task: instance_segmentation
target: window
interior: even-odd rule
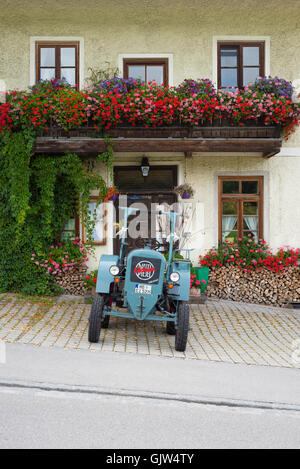
[[[79,84],[79,43],[54,43],[36,42],[36,81],[52,79],[65,79],[70,85],[74,86]]]
[[[237,88],[242,88],[253,82],[258,76],[264,76],[264,42],[237,43],[235,42],[218,42],[218,87],[222,89],[228,88],[234,90]]]
[[[79,238],[79,217],[77,213],[75,215],[66,222],[61,232],[60,236],[60,240],[63,241],[67,241],[65,240],[70,239],[74,240],[77,235]]]
[[[168,59],[124,59],[123,63],[124,69],[124,78],[128,78],[131,77],[142,81],[147,83],[154,80],[157,84],[161,84],[168,85]]]
[[[100,204],[97,203],[98,199],[97,197],[90,197],[89,206],[89,212],[92,219],[96,221],[92,237],[93,241],[93,244],[98,245],[106,245],[106,224],[105,220],[106,216],[105,204],[102,203]],[[85,230],[84,226],[82,226],[83,239],[84,243],[86,241]]]
[[[256,240],[263,237],[263,177],[219,177],[219,243],[230,242],[235,243],[244,236],[250,236]]]

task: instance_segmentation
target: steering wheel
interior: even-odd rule
[[[135,244],[137,248],[143,248],[146,246],[148,246],[152,248],[150,249],[156,250],[160,249],[163,246],[157,239],[153,238],[140,238],[140,237],[135,240]]]

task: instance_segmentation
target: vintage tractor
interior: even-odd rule
[[[180,214],[176,212],[152,211],[152,213],[170,216],[171,228],[169,239],[169,251],[166,257],[160,252],[161,244],[155,239],[144,240],[139,238],[140,248],[133,250],[127,255],[128,246],[126,239],[128,217],[140,210],[131,207],[124,207],[124,224],[119,255],[102,255],[99,264],[99,273],[96,286],[96,293],[94,297],[90,315],[88,337],[90,342],[95,343],[99,341],[101,328],[108,328],[110,316],[114,316],[139,320],[165,321],[167,334],[175,335],[175,350],[185,352],[189,327],[189,307],[188,303],[190,287],[190,261],[174,258],[175,220]],[[128,311],[123,312],[116,308],[126,308]]]

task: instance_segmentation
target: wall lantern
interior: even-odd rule
[[[150,167],[149,162],[147,157],[143,157],[142,160],[141,166],[141,170],[143,177],[147,177],[149,174]]]

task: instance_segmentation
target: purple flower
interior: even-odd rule
[[[185,97],[189,97],[194,95],[198,96],[215,97],[216,95],[216,91],[212,83],[209,79],[200,79],[196,80],[192,79],[185,79],[176,89],[177,93]]]
[[[277,77],[273,78],[269,76],[270,77],[258,77],[254,83],[247,86],[251,90],[273,95],[277,98],[283,97],[291,100],[293,93],[294,89],[291,82],[285,80]]]

